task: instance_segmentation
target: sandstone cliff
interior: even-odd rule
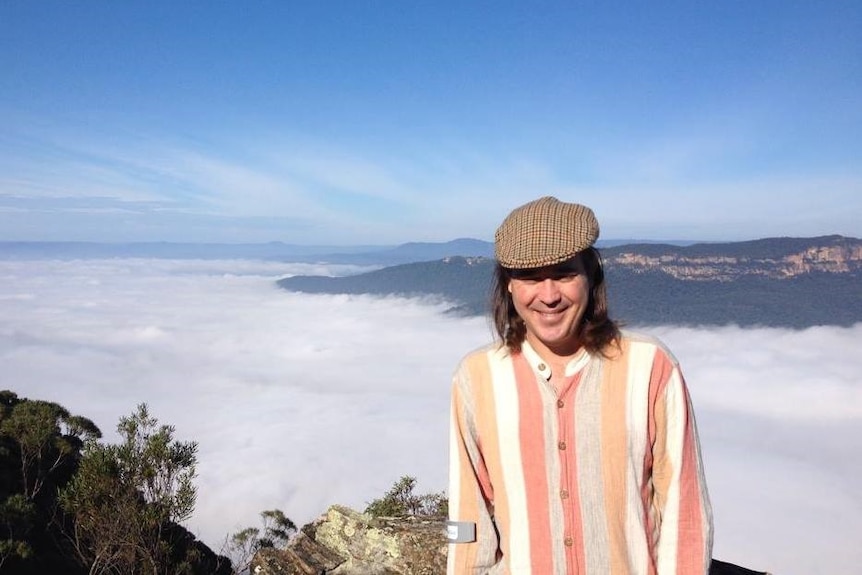
[[[659,271],[681,280],[708,281],[731,281],[746,276],[755,276],[773,279],[788,279],[807,274],[823,273],[838,274],[850,274],[862,271],[862,242],[856,239],[837,236],[827,236],[810,240],[807,245],[794,245],[797,241],[776,239],[747,242],[729,250],[728,244],[715,245],[703,244],[683,248],[666,246],[625,246],[604,251],[607,265],[640,273],[648,271]]]

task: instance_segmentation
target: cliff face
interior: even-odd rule
[[[812,248],[801,253],[787,256],[784,260],[786,275],[791,276],[814,272],[846,273],[857,272],[862,268],[862,246],[843,246]]]
[[[756,276],[774,279],[788,279],[807,274],[818,273],[849,274],[862,272],[862,244],[855,240],[831,237],[823,239],[821,244],[781,255],[768,255],[758,256],[757,253],[736,255],[699,253],[687,256],[685,248],[664,253],[652,254],[630,249],[610,251],[604,259],[609,266],[618,266],[636,273],[659,271],[681,280],[710,281],[732,281],[744,276]]]

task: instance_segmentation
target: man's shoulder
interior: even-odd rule
[[[455,371],[455,379],[463,384],[468,384],[472,386],[483,385],[492,381],[494,372],[499,374],[499,370],[511,367],[511,354],[507,347],[498,342],[494,342],[473,350],[465,355],[460,361]]]
[[[492,342],[475,349],[467,353],[460,361],[460,366],[473,365],[477,363],[482,363],[490,361],[498,361],[509,356],[509,350],[499,342]]]
[[[664,355],[674,364],[678,364],[677,359],[664,342],[656,336],[640,332],[627,330],[622,330],[620,341],[620,348],[623,354],[635,353],[642,350],[646,350],[652,353],[659,353]]]

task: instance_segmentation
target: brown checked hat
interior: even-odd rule
[[[579,252],[593,245],[599,236],[598,221],[590,208],[579,204],[562,202],[554,197],[546,196],[523,205],[513,210],[506,218],[495,233],[495,257],[504,268],[517,269],[538,268],[563,262],[573,257]]]

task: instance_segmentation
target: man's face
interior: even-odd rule
[[[580,325],[589,301],[589,283],[580,256],[561,264],[529,270],[518,270],[514,272],[508,288],[512,296],[515,309],[526,325],[526,338],[541,355],[543,348],[558,356],[570,356],[580,349]]]

